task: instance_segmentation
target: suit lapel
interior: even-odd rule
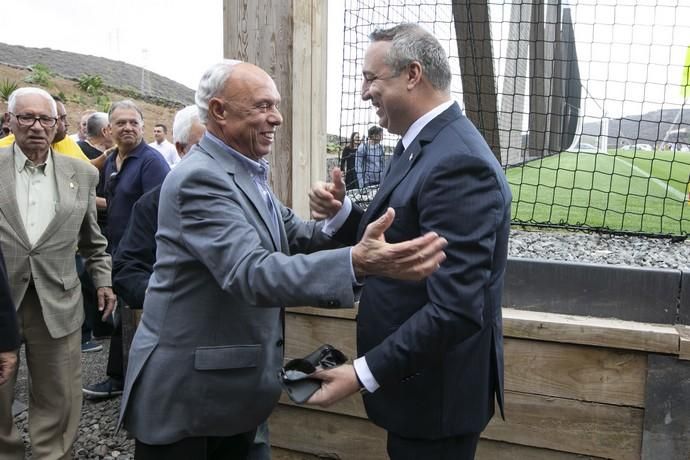
[[[71,214],[74,208],[80,184],[75,180],[76,172],[71,166],[68,161],[63,161],[62,157],[53,151],[52,159],[53,160],[57,191],[57,207],[55,215],[35,244],[36,247],[40,245],[60,228],[60,227]]]
[[[273,222],[269,213],[265,202],[256,185],[244,167],[227,152],[223,151],[213,140],[203,137],[199,143],[200,147],[207,151],[233,178],[237,186],[245,196],[259,215],[274,245],[276,250],[280,250],[280,235],[275,235],[273,229]],[[279,223],[279,228],[282,228]]]
[[[378,191],[362,218],[359,225],[357,239],[361,239],[365,228],[371,222],[383,214],[389,202],[390,195],[424,154],[423,147],[432,141],[436,136],[447,124],[460,117],[461,113],[458,104],[454,103],[426,125],[403,153],[397,158],[393,158],[387,174],[384,178]]]
[[[13,147],[12,146],[0,150],[0,212],[26,248],[32,247],[21,219],[16,197],[16,187],[15,168],[13,158]]]

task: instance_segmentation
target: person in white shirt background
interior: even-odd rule
[[[167,127],[162,124],[155,124],[153,132],[155,141],[149,144],[149,146],[157,150],[164,158],[170,167],[172,168],[181,160],[174,145],[166,139],[167,131]]]

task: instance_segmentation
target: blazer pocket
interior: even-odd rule
[[[257,367],[262,346],[258,344],[256,345],[242,345],[226,346],[204,347],[198,347],[195,352],[195,361],[194,366],[196,370],[218,370],[229,369],[250,368]]]
[[[68,276],[62,278],[63,287],[65,291],[71,290],[72,289],[78,286],[80,282],[79,278],[76,273],[72,275],[66,275]]]

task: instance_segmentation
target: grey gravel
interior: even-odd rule
[[[575,262],[679,269],[690,271],[690,242],[629,236],[562,231],[528,231],[520,229],[512,229],[508,255],[515,257],[555,260]],[[78,438],[75,446],[74,457],[78,459],[108,459],[133,460],[134,444],[133,439],[127,439],[125,430],[115,433],[120,401],[118,397],[112,399],[97,401],[84,400]],[[109,346],[109,340],[103,340],[104,349],[100,352],[82,354],[82,379],[85,384],[95,383],[104,379]],[[26,403],[26,367],[22,365],[19,372],[16,398]],[[27,458],[31,458],[27,430],[27,412],[14,417],[27,445]],[[22,355],[22,363],[26,361]]]
[[[586,263],[635,266],[642,267],[680,269],[690,271],[690,240],[676,241],[666,238],[654,238],[569,231],[531,231],[512,229],[509,244],[509,255],[513,257],[541,259]]]
[[[83,403],[78,436],[73,453],[74,459],[92,459],[96,460],[105,459],[132,460],[134,456],[134,439],[127,439],[126,431],[122,430],[115,435],[115,431],[120,404],[120,397],[96,401],[84,399]],[[100,342],[103,346],[103,351],[92,353],[82,353],[82,380],[84,384],[98,383],[105,378],[109,346],[109,339]],[[23,348],[15,395],[16,399],[28,404],[26,391],[27,373]],[[27,459],[31,459],[31,451],[28,437],[27,412],[23,412],[14,418],[27,446]]]

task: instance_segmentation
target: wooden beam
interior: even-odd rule
[[[276,446],[272,446],[271,451],[271,460],[319,460],[320,457],[302,452],[285,449]]]
[[[679,333],[672,325],[659,325],[626,321],[528,311],[503,308],[504,326],[504,336],[557,342],[599,346],[613,348],[673,354],[679,354]]]
[[[476,460],[585,460],[581,455],[559,451],[503,442],[494,441],[486,439],[480,439],[476,454]],[[586,460],[602,460],[604,458],[588,456]]]
[[[579,400],[640,407],[644,407],[646,368],[646,357],[644,353],[551,342],[505,338],[505,385],[507,390]],[[343,351],[351,359],[356,358],[355,322],[349,319],[333,318],[288,312],[286,316],[286,357],[291,358],[304,356],[326,342]],[[364,416],[362,410],[344,412],[350,415]]]
[[[302,99],[295,99],[293,92],[293,55],[291,51],[293,44],[293,1],[277,0],[255,0],[251,2],[244,0],[223,0],[224,12],[224,58],[237,59],[255,64],[265,70],[274,80],[281,97],[280,109],[283,116],[283,123],[277,132],[271,154],[266,157],[269,162],[271,170],[271,188],[276,195],[286,206],[292,206],[293,146],[293,102],[303,103]]]
[[[324,159],[326,151],[326,86],[327,4],[318,0],[293,0],[293,36],[292,59],[293,64],[292,87],[293,104],[291,108],[292,126],[292,208],[296,214],[306,220],[309,216],[308,193],[313,183],[324,178]]]
[[[482,436],[487,439],[577,454],[592,455],[597,457],[623,459],[638,458],[642,442],[643,410],[638,408],[578,401],[569,399],[518,393],[507,390],[505,403],[507,417],[505,422],[498,415],[493,418]],[[324,419],[324,413],[330,414],[326,419],[337,425],[341,419],[345,431],[354,430],[347,436],[358,444],[360,438],[369,436],[368,431],[373,424],[363,425],[354,421],[358,419],[364,423],[368,423],[360,395],[354,395],[328,408],[313,406],[298,406],[283,395],[277,410],[288,410],[293,429],[307,429],[312,420]],[[281,447],[299,450],[300,446],[312,444],[305,436],[294,433],[290,436],[297,436],[290,445],[274,442],[273,415],[271,421],[271,437],[273,444]],[[330,422],[316,433],[312,433],[308,436],[326,436],[331,427]],[[311,453],[318,453],[314,450],[315,445],[305,451]],[[276,429],[285,430],[282,424]],[[280,436],[289,436],[282,431]]]
[[[508,391],[505,395],[506,422],[502,421],[499,417],[494,417],[482,436],[490,439],[580,454],[619,459],[639,459],[642,440],[643,409],[577,401],[567,399],[524,394]]]
[[[258,0],[250,2],[243,0],[223,0],[224,10],[224,57],[238,59],[258,65],[273,77],[282,99],[280,108],[284,122],[277,132],[272,154],[267,157],[271,168],[271,186],[277,197],[304,219],[308,217],[308,192],[314,180],[323,180],[324,158],[326,150],[326,67],[327,4],[318,0]]]
[[[686,360],[690,360],[690,326],[680,325],[675,325],[679,335],[679,359]]]
[[[273,446],[328,458],[354,459],[361,460],[378,460],[386,458],[385,439],[385,431],[367,420],[333,414],[321,411],[315,411],[294,406],[284,406],[280,405],[274,411],[269,419],[269,426],[271,442]]]
[[[325,343],[329,343],[340,350],[351,359],[356,358],[356,350],[355,331],[356,323],[352,320],[336,318],[325,318],[317,316],[295,314],[287,311],[286,315],[285,346],[285,355],[289,358],[303,357]]]
[[[352,308],[329,309],[310,307],[303,307],[291,308],[287,310],[288,312],[304,314],[305,315],[309,315],[325,317],[340,318],[355,320],[358,312],[357,304]]]
[[[644,353],[559,343],[506,338],[504,343],[505,367],[505,389],[513,391],[585,401],[639,407],[644,407],[647,366],[647,358]]]

